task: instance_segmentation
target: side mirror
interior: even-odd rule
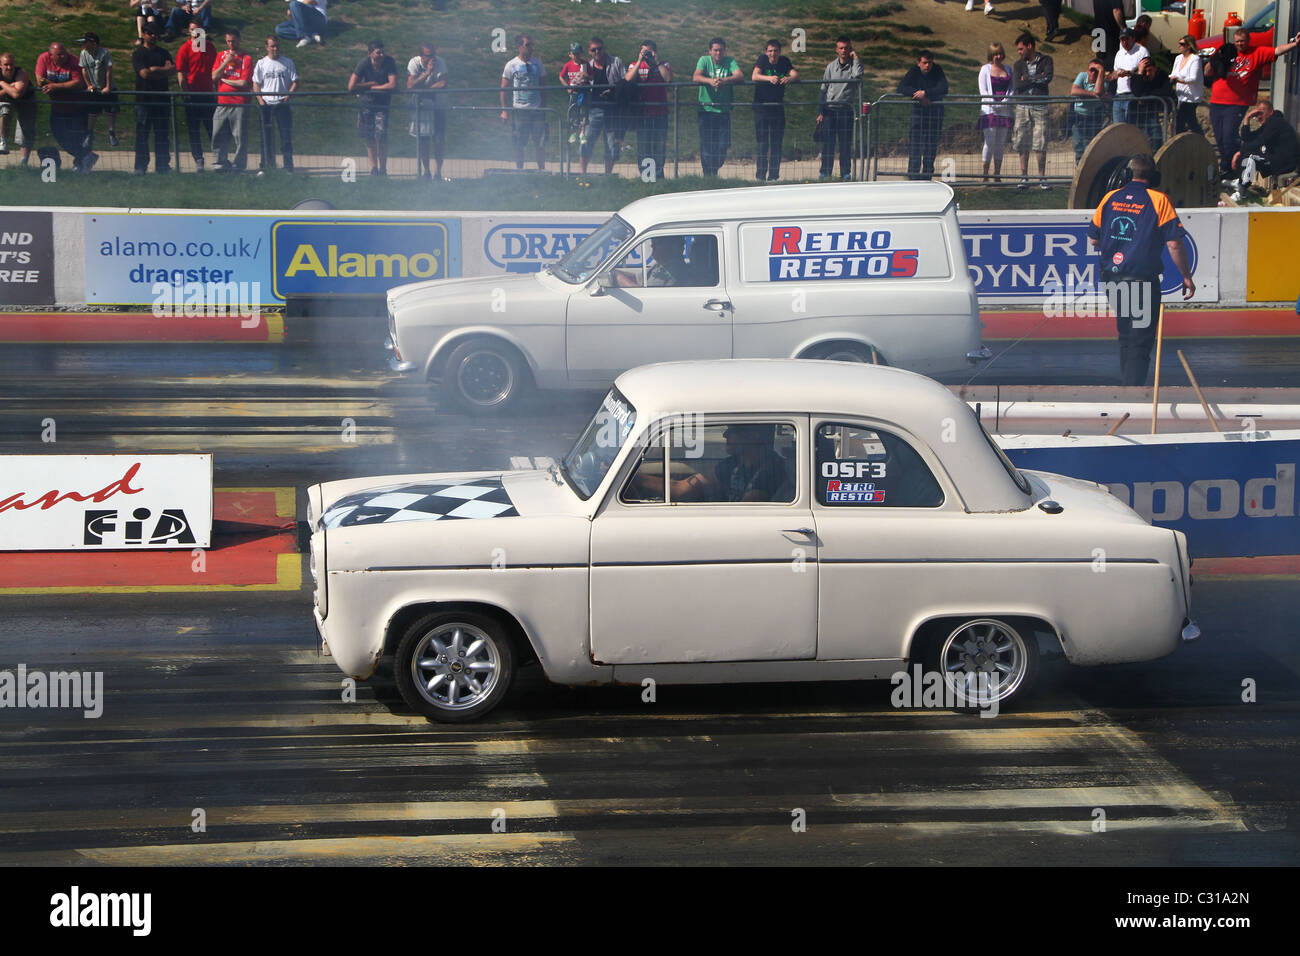
[[[606,291],[614,287],[615,283],[612,275],[608,271],[598,275],[590,293],[592,297],[604,295]]]

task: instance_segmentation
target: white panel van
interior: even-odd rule
[[[500,411],[515,403],[528,389],[605,388],[626,369],[660,361],[735,358],[813,358],[888,364],[932,375],[954,372],[989,357],[981,342],[978,302],[960,234],[953,191],[941,182],[788,185],[677,193],[638,200],[607,220],[564,258],[540,273],[419,282],[395,287],[387,293],[393,368],[440,383],[443,399],[477,412]]]

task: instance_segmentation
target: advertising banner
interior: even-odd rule
[[[1079,296],[1096,289],[1098,258],[1086,237],[1091,212],[1053,212],[1048,218],[1027,213],[961,214],[960,225],[971,273],[981,304],[1016,304],[1032,307],[1054,294]],[[1180,219],[1187,233],[1193,276],[1198,289],[1191,302],[1218,302],[1219,214],[1213,211],[1182,213]],[[1168,302],[1181,288],[1181,277],[1165,249],[1162,292]]]
[[[51,305],[55,303],[53,236],[53,218],[50,212],[20,211],[0,211],[0,305]]]
[[[459,224],[456,220],[358,219],[322,219],[278,220],[271,228],[272,269],[275,282],[274,295],[279,301],[291,296],[350,295],[383,295],[396,284],[460,276],[460,247]]]
[[[243,215],[148,213],[109,213],[84,216],[86,303],[99,305],[156,306],[172,313],[173,303],[214,302],[242,308],[281,305],[287,296],[382,295],[391,287],[406,282],[460,276],[460,235],[458,219],[390,217],[286,219],[281,214]]]
[[[44,455],[0,457],[0,551],[118,550],[207,548],[211,546],[213,488],[211,455]]]
[[[1300,521],[1296,508],[1296,465],[1300,458],[1300,431],[1265,433],[1253,441],[1247,433],[1096,438],[1066,444],[1060,439],[1023,438],[998,441],[1016,467],[1050,472],[1099,482],[1155,525],[1185,532],[1193,558],[1300,554]]]
[[[154,285],[233,285],[243,293],[244,305],[274,305],[269,234],[270,217],[169,214],[87,214],[84,221],[86,303],[102,305],[151,306],[159,297]]]
[[[571,217],[567,214],[560,214],[551,221],[543,219],[532,221],[524,217],[498,222],[485,217],[482,243],[474,256],[467,255],[465,270],[467,275],[489,275],[501,272],[536,272],[564,257],[609,217],[605,215]]]

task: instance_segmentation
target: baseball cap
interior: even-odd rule
[[[1119,35],[1121,38],[1126,37],[1130,37],[1132,38],[1136,36],[1134,30],[1126,27],[1121,31]]]
[[[81,43],[91,42],[98,43],[100,42],[97,34],[93,32],[88,31],[81,35],[76,42]]]
[[[580,53],[582,49],[582,44],[575,42],[574,43],[570,43],[568,49],[570,53]]]

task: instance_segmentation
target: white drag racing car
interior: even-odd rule
[[[549,470],[389,476],[331,482],[309,488],[316,621],[323,640],[343,672],[364,680],[390,655],[404,700],[430,718],[457,721],[479,717],[501,702],[519,665],[535,658],[551,681],[570,685],[883,679],[915,662],[940,675],[959,701],[975,704],[974,687],[1002,704],[1025,692],[1036,676],[1039,633],[1078,665],[1160,658],[1199,634],[1190,620],[1190,560],[1183,534],[1153,527],[1097,484],[1013,468],[968,407],[940,385],[917,374],[890,368],[822,361],[738,360],[650,365],[621,374],[568,456]]]

